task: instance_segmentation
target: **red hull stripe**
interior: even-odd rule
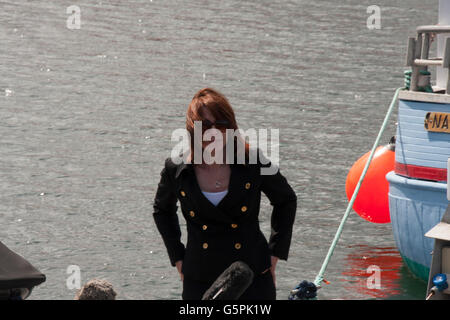
[[[447,181],[447,169],[427,167],[421,166],[412,165],[408,165],[396,162],[394,170],[396,174],[412,178],[429,180],[436,181]]]

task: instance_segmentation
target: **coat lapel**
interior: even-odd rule
[[[244,183],[243,181],[248,178],[245,170],[242,169],[243,165],[237,164],[231,164],[230,167],[231,171],[228,192],[222,200],[215,206],[208,200],[202,192],[199,185],[192,165],[188,164],[181,164],[181,167],[177,171],[177,179],[181,172],[182,171],[187,171],[185,175],[181,175],[181,183],[182,189],[189,190],[192,196],[192,199],[198,203],[194,204],[200,208],[199,212],[203,217],[214,220],[227,223],[233,223],[235,217],[230,209],[238,203],[244,195],[242,187]]]
[[[202,192],[196,178],[194,170],[193,169],[190,178],[191,185],[195,199],[198,199],[198,205],[200,208],[201,215],[206,218],[216,220],[221,222],[230,223],[232,218],[226,214],[226,213],[220,205],[223,203],[226,198],[232,191],[230,188],[227,194],[221,201],[218,206],[214,206],[205,196]],[[231,172],[231,177],[233,174]]]
[[[229,185],[228,192],[224,198],[218,204],[217,208],[223,212],[227,213],[227,216],[233,218],[230,215],[231,211],[230,208],[238,203],[238,202],[243,195],[241,186],[243,178],[245,178],[245,173],[242,169],[242,165],[237,164],[233,164],[231,167],[231,173]]]

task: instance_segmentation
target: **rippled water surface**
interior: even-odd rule
[[[299,203],[289,261],[277,264],[277,297],[282,300],[301,279],[314,281],[346,207],[345,178],[352,163],[371,148],[395,89],[402,86],[407,38],[414,35],[416,26],[437,23],[437,1],[378,1],[381,11],[381,30],[369,30],[366,25],[368,2],[354,0],[338,1],[219,1],[135,0],[75,1],[81,10],[81,30],[71,30],[66,27],[66,8],[76,3],[68,1],[0,1],[0,189],[0,240],[30,261],[47,276],[47,281],[33,292],[32,299],[72,299],[75,293],[66,286],[68,265],[79,265],[83,282],[95,277],[105,278],[112,282],[122,299],[180,299],[181,284],[175,269],[170,266],[166,251],[152,219],[152,204],[161,169],[173,146],[170,140],[172,130],[183,127],[186,108],[194,93],[202,87],[213,87],[223,92],[234,106],[240,128],[280,128],[280,167],[298,195]],[[371,224],[352,213],[324,278],[332,283],[320,291],[320,299],[424,299],[425,284],[411,276],[404,266],[395,245],[390,225]],[[367,289],[367,267],[375,264],[381,267],[381,289]],[[264,196],[261,214],[262,231],[269,236],[271,206]],[[384,137],[385,144],[395,132],[395,115]]]

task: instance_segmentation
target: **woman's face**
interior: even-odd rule
[[[210,110],[205,109],[202,113],[203,118],[212,122],[213,124],[216,120],[215,117],[208,111]],[[214,141],[215,141],[215,137],[213,134],[210,141],[204,141],[204,137],[202,137],[202,149],[205,149],[208,145]],[[222,134],[223,147],[225,147],[226,137],[226,130],[224,129],[225,130],[220,130]],[[215,126],[214,126],[211,128],[215,128]],[[204,131],[204,132],[205,133],[207,131]],[[205,130],[204,128],[202,129]]]

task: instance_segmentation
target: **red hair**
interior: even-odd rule
[[[191,159],[193,164],[194,154],[194,121],[200,121],[204,120],[203,111],[207,109],[216,120],[227,120],[228,124],[227,129],[231,129],[238,130],[238,128],[234,112],[227,98],[219,92],[211,88],[203,88],[196,93],[188,107],[186,114],[186,128],[190,135]],[[245,147],[245,154],[246,162],[248,159],[249,151],[249,147],[248,143],[244,141]],[[235,156],[236,154],[237,142],[235,137],[234,146]],[[203,158],[201,162],[203,163]]]

